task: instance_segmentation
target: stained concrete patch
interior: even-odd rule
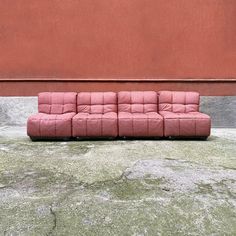
[[[143,160],[139,161],[132,167],[127,169],[124,173],[127,179],[131,180],[136,179],[148,179],[152,180],[157,179],[161,179],[163,183],[164,188],[170,191],[174,191],[183,192],[197,190],[199,186],[207,186],[213,188],[220,183],[227,185],[227,191],[231,191],[231,194],[236,197],[236,173],[235,169],[231,169],[219,168],[214,167],[212,168],[193,163],[183,160],[173,160]]]
[[[212,135],[207,141],[165,140],[92,141],[50,142],[33,142],[26,136],[25,127],[5,127],[0,127],[0,235],[103,235],[230,235],[235,235],[236,231],[236,142],[236,129],[212,129]]]

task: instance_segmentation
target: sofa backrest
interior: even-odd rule
[[[72,112],[76,112],[76,99],[77,93],[73,92],[43,92],[38,94],[38,110],[40,113],[55,114],[62,114]]]
[[[118,112],[140,113],[157,112],[158,104],[158,100],[157,102],[158,97],[156,92],[152,91],[122,91],[118,93]]]
[[[77,112],[80,113],[99,114],[104,114],[110,112],[116,112],[117,114],[117,94],[113,92],[79,92],[77,96]]]
[[[172,91],[171,91],[160,91],[159,94],[159,111],[168,111],[176,113],[182,113],[195,112],[199,111],[199,99],[200,101],[199,93],[195,92]]]

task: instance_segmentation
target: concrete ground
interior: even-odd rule
[[[48,142],[33,142],[26,136],[24,127],[0,127],[0,235],[85,235],[93,236],[120,235],[124,236],[165,235],[236,235],[236,129],[212,129],[212,135],[207,141],[165,140],[92,141]]]

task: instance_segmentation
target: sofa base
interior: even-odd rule
[[[72,137],[33,137],[29,136],[31,140],[35,142],[38,141],[71,141],[76,139]]]
[[[195,140],[206,140],[210,137],[208,136],[184,136],[170,136],[166,137],[148,136],[139,137],[129,136],[123,136],[119,137],[30,137],[31,140],[35,142],[40,141],[77,141],[75,140],[82,141],[87,141],[106,140],[110,141],[117,140],[190,140],[188,141]]]
[[[190,140],[188,141],[195,140],[207,140],[209,136],[168,136],[167,139],[172,140]]]
[[[75,140],[81,141],[85,140],[86,141],[103,140],[116,140],[117,138],[118,137],[114,137],[108,136],[110,137],[106,136],[108,137],[102,136],[94,137],[96,136],[91,137],[87,137],[83,136],[85,137],[74,137]]]
[[[157,136],[119,136],[118,139],[123,140],[160,140],[165,139],[165,137]]]

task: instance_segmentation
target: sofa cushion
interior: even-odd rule
[[[211,124],[211,120],[209,116],[205,114],[199,112],[181,113],[176,113],[165,111],[160,112],[164,119],[164,134],[166,137],[171,136],[177,137],[178,136],[188,137],[189,136],[194,137],[199,136],[206,137],[210,135]]]
[[[158,113],[167,119],[174,119],[178,118],[183,119],[209,119],[210,117],[206,114],[199,112],[180,113],[177,113],[165,111],[161,111]]]
[[[27,125],[27,132],[28,136],[33,137],[39,137],[43,138],[48,137],[71,137],[72,135],[72,125],[71,127],[72,122],[72,118],[77,113],[71,112],[73,113],[57,114],[50,114],[40,113],[33,115],[28,118]]]
[[[119,136],[134,137],[159,137],[163,136],[163,120],[162,116],[155,112],[143,113],[118,112],[118,118]]]
[[[195,92],[191,92],[173,91],[160,91],[159,94],[159,111],[168,111],[178,113],[182,113],[195,112],[199,111],[199,99],[200,101],[199,93]]]
[[[117,112],[117,97],[116,93],[112,92],[79,92],[77,98],[77,112],[79,113],[98,114],[103,114],[111,112]]]
[[[118,132],[117,129],[117,113],[115,112],[107,112],[109,113],[99,114],[79,113],[75,116],[74,116],[72,121],[73,125],[73,136],[76,137],[116,137]]]
[[[42,92],[44,93],[39,93],[38,98],[38,109],[39,113],[54,114],[61,114],[73,112],[76,112],[76,99],[77,93],[71,92]]]
[[[118,112],[140,113],[157,112],[157,107],[158,109],[157,102],[157,93],[153,91],[122,91],[118,93]]]
[[[73,118],[73,133],[72,131],[74,137],[117,137],[117,94],[113,92],[79,92],[77,98],[77,110],[78,114]]]

